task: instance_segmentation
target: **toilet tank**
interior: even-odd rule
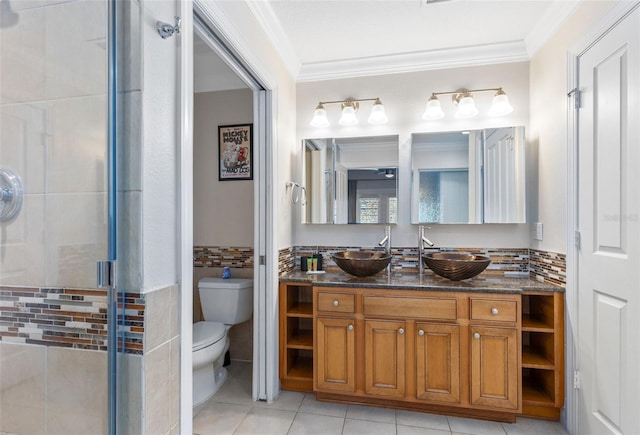
[[[208,321],[220,322],[229,325],[239,324],[250,319],[253,311],[253,280],[234,278],[229,279],[215,278],[202,278],[198,284],[198,288],[204,319]]]

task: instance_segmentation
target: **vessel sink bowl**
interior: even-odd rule
[[[333,254],[333,259],[338,266],[346,273],[359,277],[365,277],[374,275],[383,270],[391,262],[391,255],[383,252],[367,251],[344,251]]]
[[[467,279],[475,276],[484,271],[491,261],[489,257],[481,255],[462,253],[429,253],[422,256],[423,263],[429,267],[432,271],[438,275],[455,281]]]

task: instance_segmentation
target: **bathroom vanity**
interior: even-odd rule
[[[425,271],[423,275],[409,273],[388,275],[383,273],[367,278],[355,278],[341,272],[312,276],[294,271],[280,279],[280,378],[282,388],[315,392],[318,400],[372,405],[513,422],[518,414],[558,420],[564,399],[564,295],[563,288],[525,278],[507,278],[495,272],[487,272],[469,280],[454,282]]]

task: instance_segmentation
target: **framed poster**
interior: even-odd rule
[[[252,124],[219,126],[219,181],[236,180],[253,180],[253,151]]]

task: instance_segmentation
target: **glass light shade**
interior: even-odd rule
[[[369,115],[368,122],[371,124],[384,124],[388,122],[388,118],[385,112],[384,107],[380,101],[381,100],[377,100],[372,107],[370,117]]]
[[[345,126],[350,126],[358,124],[358,120],[356,116],[354,107],[350,105],[346,105],[342,110],[342,114],[339,120],[339,124]]]
[[[473,98],[469,96],[467,96],[460,99],[458,103],[458,107],[455,113],[454,118],[459,119],[472,118],[478,114],[478,110],[475,105]]]
[[[507,96],[504,92],[500,93],[500,90],[493,98],[491,107],[488,113],[489,116],[502,116],[510,113],[513,111],[513,107],[510,104]]]
[[[428,121],[442,119],[444,116],[444,112],[442,111],[440,102],[438,98],[432,95],[429,99],[426,105],[425,111],[422,116],[423,119]]]
[[[310,123],[310,125],[314,127],[321,128],[328,127],[330,124],[327,117],[326,111],[321,105],[317,105],[319,106],[315,109],[313,117]]]

